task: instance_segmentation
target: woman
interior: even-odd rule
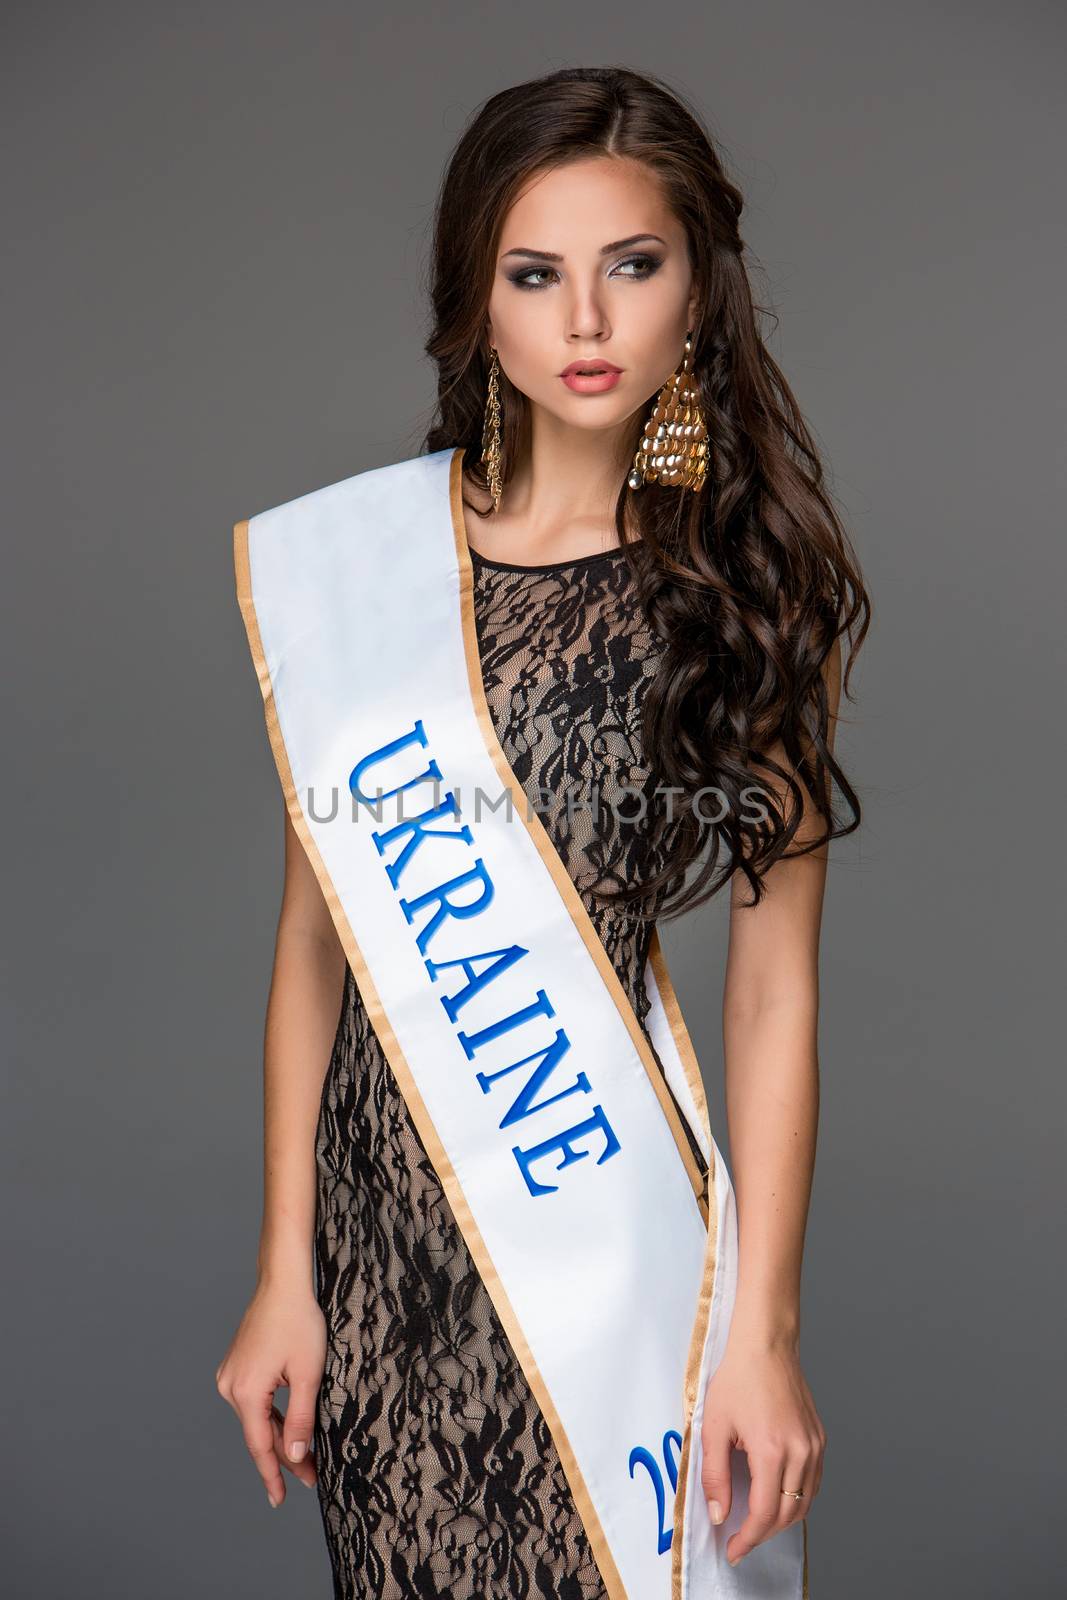
[[[436,213],[429,350],[438,368],[438,416],[411,462],[358,476],[248,522],[236,530],[241,599],[287,800],[286,873],[265,1039],[265,1199],[257,1289],[215,1379],[233,1406],[273,1507],[286,1495],[281,1466],[317,1488],[338,1597],[808,1594],[806,1518],[822,1477],[825,1434],[798,1359],[800,1271],[817,1129],[817,957],[828,840],[854,830],[860,807],[833,754],[841,635],[855,656],[870,612],[853,554],[793,396],[761,341],[738,233],[741,201],[695,114],[656,79],[617,69],[567,69],[492,97],[453,153]],[[445,1047],[423,1045],[443,1008],[462,1031],[462,1006],[485,979],[428,937],[499,897],[532,913],[530,940],[492,951],[509,962],[535,949],[555,987],[580,982],[567,1028],[603,1029],[581,1061],[598,1065],[596,1117],[523,1147],[521,1118],[552,1103],[526,1088],[478,1133],[451,1112],[471,1084],[436,1078]],[[420,897],[375,900],[466,811],[451,794],[414,823],[366,834],[317,812],[312,751],[336,753],[332,731],[314,732],[334,680],[361,685],[344,766],[355,807],[457,771],[497,776],[530,804],[518,825],[495,812],[448,836],[482,850],[474,869]],[[734,1188],[710,1136],[697,1070],[658,945],[656,923],[731,887],[730,944],[722,1009]],[[431,897],[439,913],[418,936],[423,968],[439,992],[416,995],[403,930]],[[480,1188],[491,1135],[506,1134],[508,1176]],[[633,1431],[662,1386],[663,1443]],[[561,1290],[545,1288],[542,1239],[567,1218],[553,1245]],[[515,1024],[455,1033],[468,1054]],[[440,992],[445,968],[464,966],[467,990]],[[523,1062],[477,1075],[484,1096]],[[555,1099],[592,1089],[586,1071]]]

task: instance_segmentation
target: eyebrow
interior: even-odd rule
[[[665,246],[667,242],[659,236],[652,233],[642,233],[607,244],[598,252],[603,256],[643,241],[653,240]],[[516,247],[505,252],[501,259],[513,256],[558,262],[564,259],[563,255],[543,250],[536,250],[523,247]]]

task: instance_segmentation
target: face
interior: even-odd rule
[[[537,406],[564,424],[587,429],[616,429],[641,412],[683,358],[686,331],[694,326],[697,306],[684,229],[667,204],[658,179],[647,167],[632,161],[598,156],[537,175],[514,203],[504,222],[489,307],[489,337],[506,377]],[[563,376],[573,365],[601,369],[601,377]]]

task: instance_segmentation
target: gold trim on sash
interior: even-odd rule
[[[808,1525],[806,1517],[802,1522],[803,1536],[803,1565],[802,1600],[810,1600],[809,1593],[808,1548]]]
[[[462,497],[463,446],[455,448],[450,465],[450,508],[460,576],[460,595],[469,682],[479,725],[495,768],[532,837],[625,1022],[666,1117],[694,1189],[708,1239],[683,1388],[683,1442],[679,1457],[678,1482],[671,1553],[672,1600],[681,1600],[681,1555],[692,1416],[711,1307],[717,1261],[717,1202],[714,1193],[714,1162],[704,1174],[696,1165],[673,1098],[630,1001],[573,882],[536,811],[529,815],[525,793],[516,779],[497,736],[485,696],[473,607],[473,570],[468,548]],[[710,1142],[710,1119],[700,1069],[669,972],[656,927],[650,942],[649,955],[666,1016],[701,1120]]]
[[[684,1486],[688,1480],[692,1435],[692,1418],[710,1315],[718,1257],[718,1206],[715,1194],[715,1168],[713,1159],[707,1175],[709,1207],[708,1238],[697,1305],[684,1376],[683,1438],[678,1467],[678,1483],[683,1492],[676,1495],[671,1551],[671,1600],[681,1600],[683,1534],[687,1507]],[[711,1142],[710,1117],[700,1069],[683,1017],[656,927],[651,941],[649,956],[666,1017],[703,1125]]]
[[[708,1206],[704,1197],[705,1177],[693,1155],[678,1110],[631,1003],[575,885],[536,811],[529,808],[527,796],[512,770],[498,738],[485,695],[476,631],[473,596],[473,569],[467,545],[462,496],[463,447],[455,447],[450,466],[449,498],[459,571],[463,632],[470,690],[482,736],[502,784],[510,795],[514,810],[523,820],[630,1034],[673,1135],[706,1226],[708,1222]]]

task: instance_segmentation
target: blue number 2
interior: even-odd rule
[[[638,1445],[631,1452],[629,1460],[629,1474],[633,1479],[635,1467],[639,1464],[644,1466],[648,1472],[656,1494],[657,1512],[657,1553],[662,1554],[671,1548],[673,1528],[665,1526],[666,1496],[663,1475],[658,1462],[648,1449]],[[676,1491],[678,1479],[678,1460],[671,1446],[676,1446],[679,1452],[682,1444],[682,1436],[672,1428],[665,1433],[662,1443],[663,1458],[672,1493]]]

